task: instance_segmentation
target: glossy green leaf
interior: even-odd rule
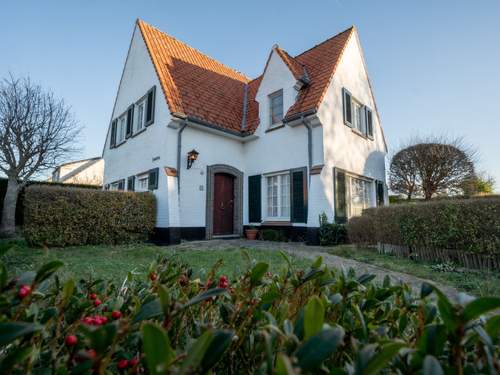
[[[68,303],[67,302],[73,294],[75,290],[75,283],[73,279],[69,279],[64,285],[63,290],[63,299],[64,303]]]
[[[4,346],[10,343],[16,339],[23,336],[39,331],[43,328],[41,325],[35,323],[19,322],[5,322],[0,324],[0,346]]]
[[[16,364],[21,364],[25,362],[25,361],[29,356],[32,352],[32,347],[27,347],[18,349],[12,351],[3,358],[0,363],[0,374],[6,374],[10,372]]]
[[[207,330],[197,339],[193,345],[189,350],[186,358],[183,362],[180,371],[181,374],[186,374],[195,372],[201,364],[204,357],[208,349],[214,338],[214,332]]]
[[[143,305],[142,305],[140,309],[134,318],[133,323],[141,322],[141,321],[149,319],[156,318],[163,315],[162,307],[159,299],[155,299]]]
[[[160,285],[158,289],[158,293],[162,310],[166,316],[168,314],[169,308],[171,301],[169,293],[167,287],[164,285]]]
[[[428,355],[427,355],[424,360],[423,367],[423,374],[428,375],[443,375],[444,373],[442,368],[439,362],[434,356]]]
[[[227,292],[228,291],[224,288],[213,288],[199,294],[188,301],[182,308],[184,309],[191,306],[195,305],[208,299],[218,296]]]
[[[7,283],[8,275],[7,269],[4,263],[0,262],[0,289],[3,289]]]
[[[104,353],[110,346],[112,344],[117,332],[117,327],[115,323],[111,323],[98,327],[100,328],[89,327],[82,324],[81,329],[90,342],[90,347],[94,349],[98,353]]]
[[[325,315],[325,309],[322,302],[318,296],[312,296],[305,307],[304,326],[305,340],[316,334],[322,329],[324,321]]]
[[[152,323],[144,323],[142,329],[144,353],[145,353],[147,366],[150,374],[155,375],[166,374],[168,371],[168,367],[175,357],[175,354],[171,347],[168,337],[160,327]]]
[[[500,335],[500,315],[496,315],[488,319],[486,325],[486,330],[489,335],[493,338],[495,338]]]
[[[372,375],[377,374],[388,365],[391,360],[398,354],[399,350],[406,345],[402,343],[390,343],[383,346],[380,351],[371,358],[368,363],[363,372],[364,375]]]
[[[373,274],[364,274],[359,277],[358,277],[357,281],[361,284],[366,284],[372,281],[376,276]]]
[[[478,298],[471,302],[466,305],[463,314],[463,318],[466,323],[477,318],[486,313],[500,308],[500,298],[496,297],[481,297],[483,298]]]
[[[339,327],[337,328],[326,329],[321,331],[304,342],[302,346],[298,350],[296,356],[298,360],[298,366],[304,370],[309,371],[317,369],[321,366],[322,362],[332,355],[342,342],[344,335],[344,330]]]
[[[60,268],[64,266],[64,263],[60,261],[52,261],[50,262],[45,264],[41,267],[38,270],[35,277],[35,283],[40,283],[45,280],[49,278],[53,274]]]
[[[298,373],[294,370],[294,369],[291,361],[289,357],[282,353],[281,352],[278,356],[276,361],[275,372],[276,375],[294,375]]]
[[[320,256],[318,256],[311,266],[312,269],[319,269],[321,267],[323,260],[324,259]]]
[[[212,341],[209,346],[203,358],[201,366],[201,373],[204,373],[208,371],[217,364],[231,344],[234,334],[232,331],[224,330],[218,330],[214,332],[214,336]]]
[[[426,355],[429,354],[435,356],[439,356],[442,354],[447,338],[447,334],[445,325],[430,325],[425,327],[424,331],[417,344],[417,346],[422,355]]]
[[[250,273],[250,281],[252,285],[257,285],[261,280],[265,274],[268,270],[269,266],[268,264],[263,262],[258,262],[252,269]]]

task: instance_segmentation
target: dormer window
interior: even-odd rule
[[[283,119],[283,90],[279,90],[269,95],[270,115],[270,125],[271,127],[275,125],[281,124]]]

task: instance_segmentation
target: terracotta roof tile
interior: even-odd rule
[[[169,108],[172,113],[182,114],[219,128],[242,134],[253,133],[259,124],[259,116],[258,103],[254,100],[263,76],[251,80],[241,73],[226,66],[142,21],[137,22],[156,71]],[[351,28],[296,56],[292,57],[282,49],[276,46],[276,50],[296,79],[303,79],[306,74],[310,82],[300,92],[297,102],[287,111],[286,118],[317,108],[321,102],[345,47],[354,29]],[[247,103],[245,104],[245,90]]]

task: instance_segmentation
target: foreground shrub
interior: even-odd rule
[[[319,237],[320,245],[325,246],[331,246],[336,245],[343,244],[347,243],[347,230],[345,224],[329,223],[327,217],[325,213],[322,213],[319,218],[320,225],[319,232]]]
[[[98,190],[45,186],[30,186],[25,190],[24,204],[25,218],[24,232],[27,242],[32,245],[59,246],[65,246],[91,244],[113,244],[133,242],[147,239],[155,224],[155,200],[154,195],[147,193],[136,193],[114,192]]]
[[[412,248],[447,249],[480,252],[500,253],[500,198],[478,198],[477,199],[445,200],[440,200],[422,203],[402,204],[368,209],[364,211],[361,219],[353,219],[349,222],[348,229],[350,238],[354,241],[361,241],[360,237],[363,230],[374,233],[369,242],[408,246]],[[367,242],[364,237],[362,242]]]
[[[188,267],[169,258],[159,258],[145,275],[130,274],[120,287],[101,280],[61,281],[52,275],[63,265],[56,260],[40,268],[38,272],[13,277],[0,265],[0,347],[0,372],[73,374],[144,373],[154,374],[219,373],[318,374],[359,374],[394,373],[429,374],[496,373],[500,368],[500,316],[479,319],[481,315],[500,307],[500,298],[480,298],[464,305],[454,304],[433,285],[423,284],[420,297],[413,296],[407,285],[392,284],[388,278],[379,286],[372,283],[373,275],[356,276],[352,271],[335,271],[323,266],[320,257],[306,270],[295,270],[284,253],[288,266],[277,274],[268,274],[268,264],[251,262],[246,272],[233,281],[217,274],[218,262],[204,280],[196,279]]]
[[[260,231],[261,237],[261,239],[265,241],[269,241],[286,242],[287,238],[285,234],[282,230],[270,229],[264,229]]]

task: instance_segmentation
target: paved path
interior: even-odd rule
[[[274,250],[283,250],[290,254],[309,259],[315,259],[319,256],[323,256],[323,261],[329,266],[339,268],[343,267],[347,269],[352,268],[360,275],[366,273],[375,274],[376,280],[381,281],[387,274],[393,281],[401,281],[410,285],[415,291],[419,292],[421,285],[424,281],[435,284],[438,287],[450,298],[457,301],[459,292],[452,287],[448,286],[407,274],[388,270],[383,268],[354,260],[333,255],[325,252],[325,248],[318,246],[307,246],[303,243],[287,242],[253,241],[242,239],[230,239],[226,240],[194,241],[180,244],[174,247],[180,250],[185,249],[203,249],[207,250],[214,249],[232,248],[257,249],[273,251]]]

